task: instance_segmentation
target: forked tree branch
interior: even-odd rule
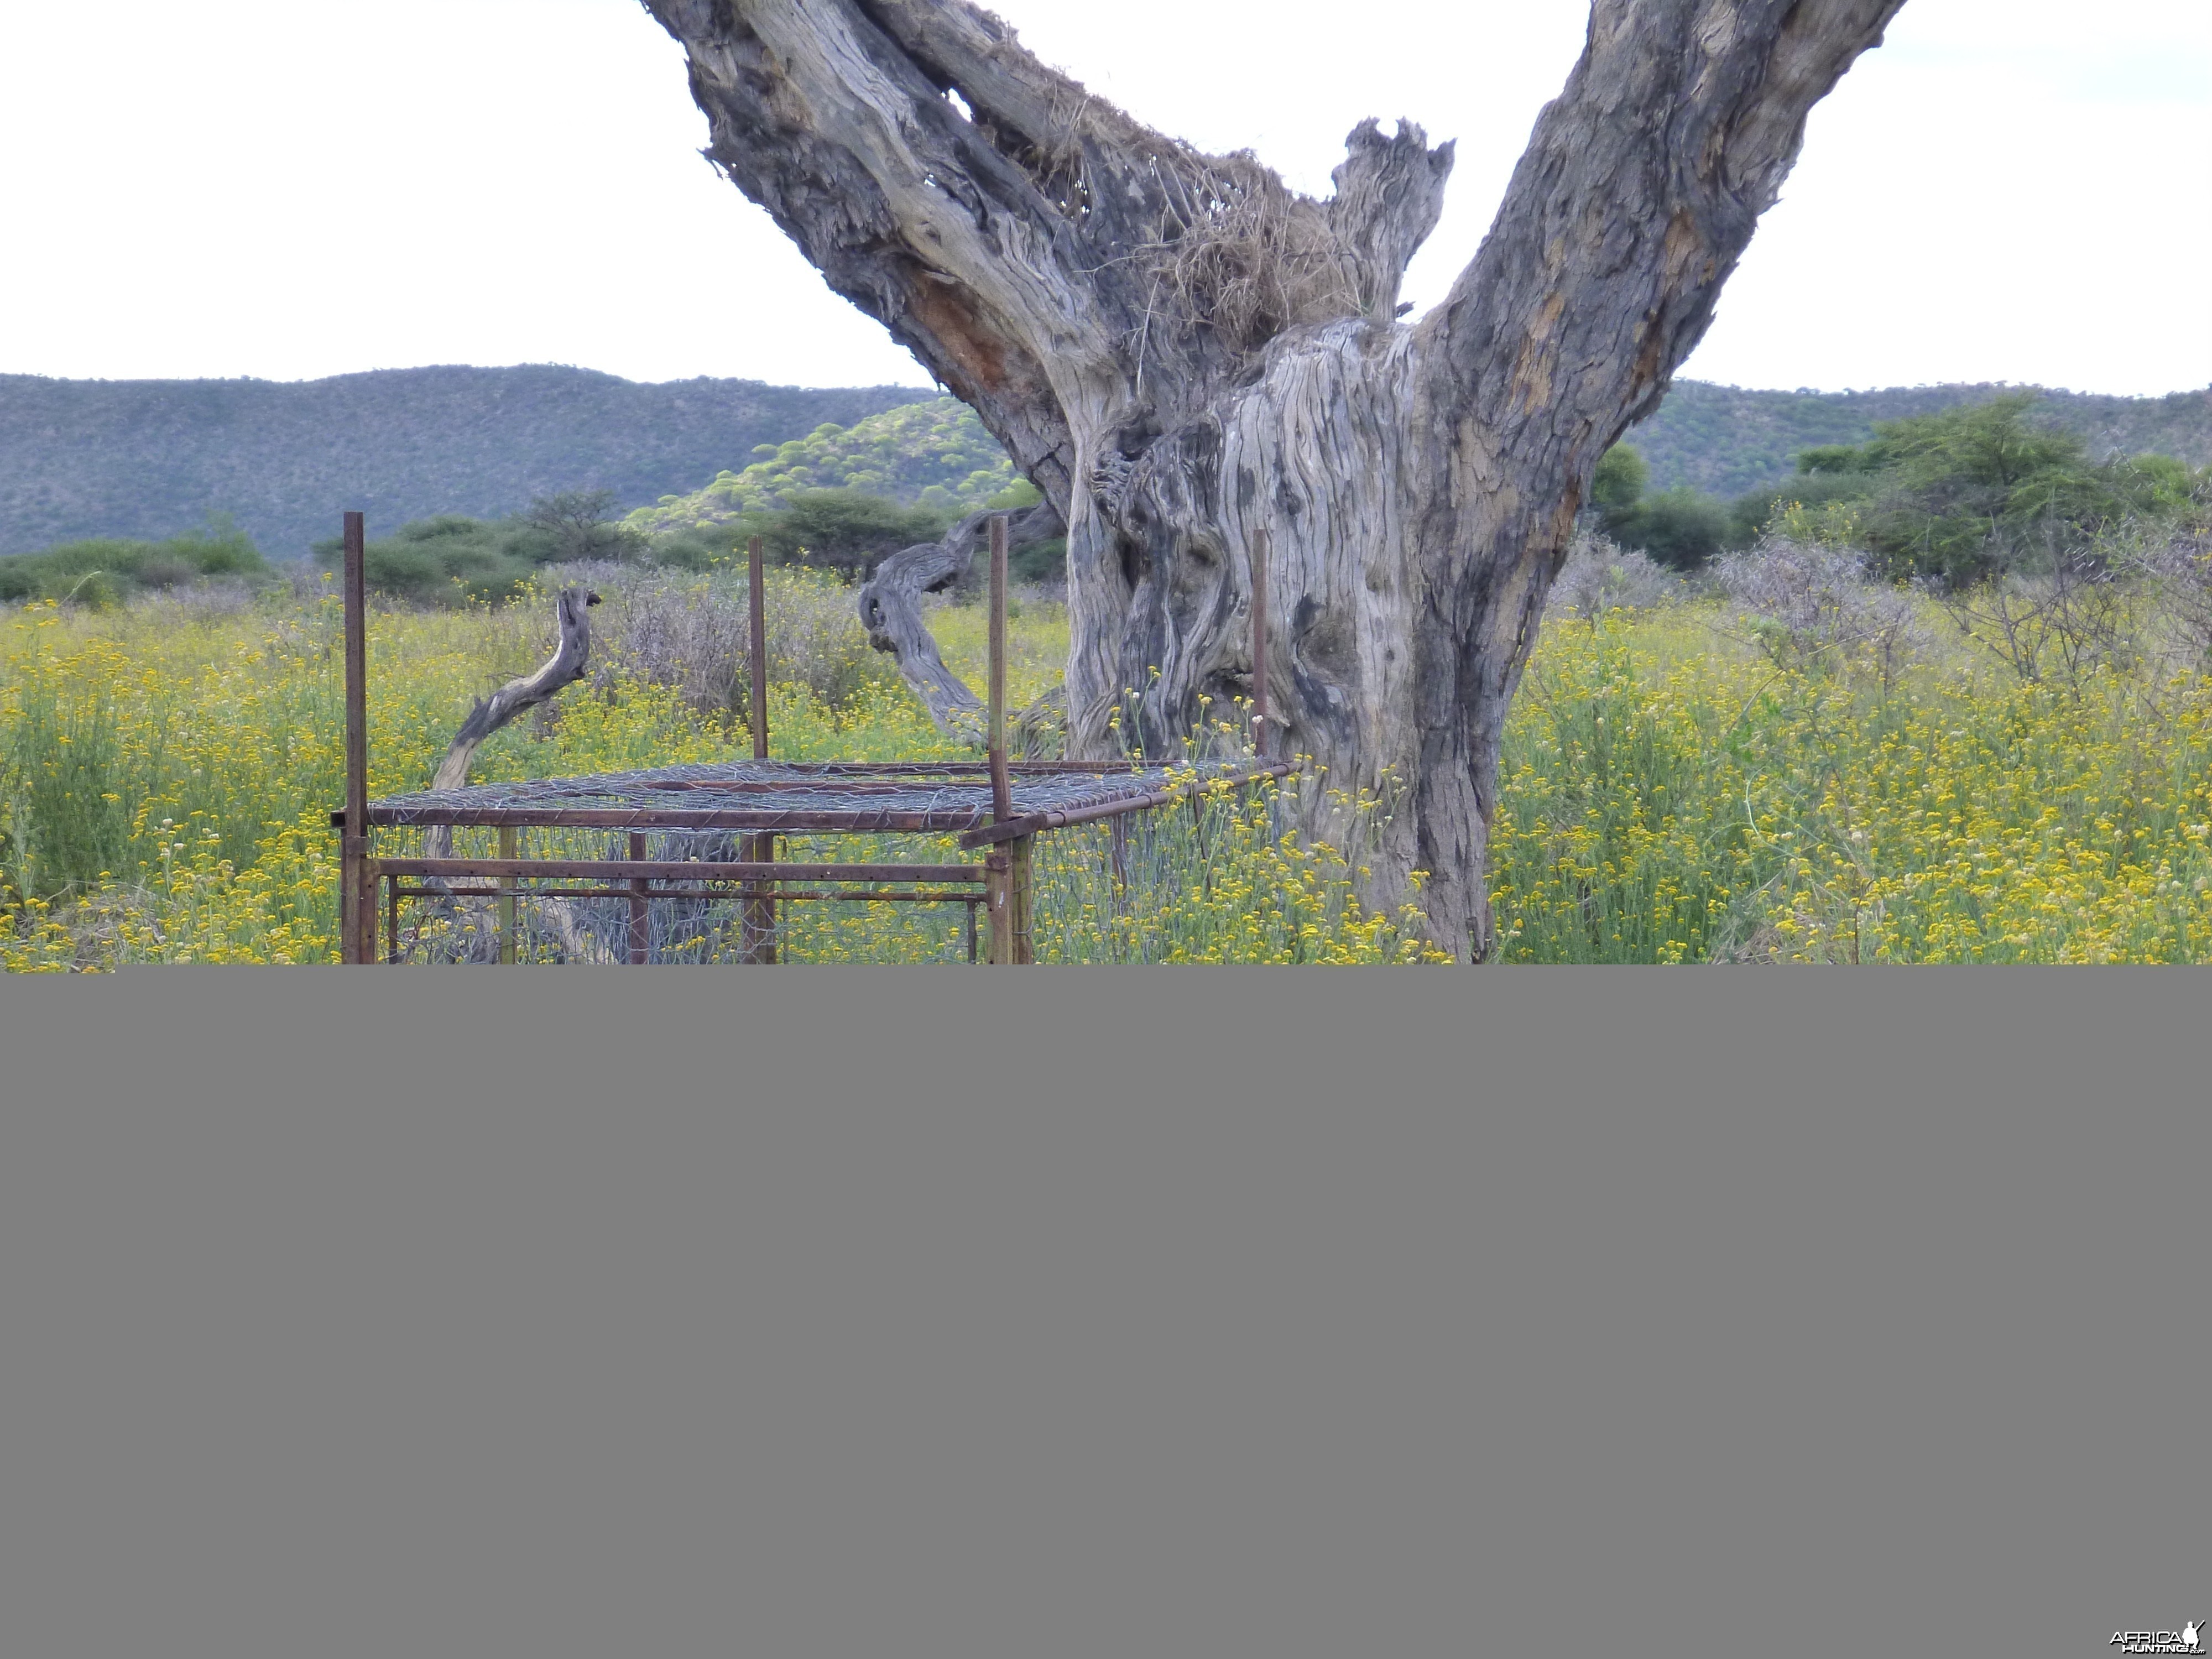
[[[1212,157],[1146,127],[1028,53],[999,20],[960,0],[645,0],[646,9],[688,50],[693,95],[710,120],[709,157],[790,235],[836,290],[880,320],[1005,443],[1018,465],[1069,519],[1079,455],[1137,446],[1191,416],[1285,330],[1359,315],[1389,321],[1406,262],[1437,221],[1451,149],[1431,151],[1410,124],[1386,140],[1371,121],[1355,130],[1330,203],[1298,197],[1249,155]]]

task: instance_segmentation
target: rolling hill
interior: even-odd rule
[[[385,370],[295,384],[252,380],[78,381],[0,374],[0,554],[29,551],[82,537],[167,538],[226,514],[272,559],[294,557],[334,532],[343,508],[362,507],[374,536],[437,514],[495,519],[555,490],[610,489],[641,528],[672,530],[717,522],[798,488],[852,487],[921,504],[963,507],[998,489],[1008,476],[1003,454],[967,410],[928,391],[907,387],[802,389],[729,379],[643,384],[569,367]],[[1628,435],[1650,466],[1652,489],[1682,484],[1731,497],[1786,477],[1799,448],[1865,441],[1875,422],[1996,394],[2001,386],[1942,386],[1843,393],[1762,392],[1679,380],[1656,414]],[[2201,465],[2212,461],[2212,391],[2136,398],[2045,392],[2042,412],[2087,437],[2094,451],[2160,452]]]
[[[1678,380],[1657,411],[1626,437],[1650,467],[1650,488],[1660,490],[1684,484],[1724,498],[1739,495],[1790,476],[1796,452],[1815,446],[1863,443],[1873,436],[1873,422],[1924,413],[2022,388],[1991,384],[1935,386],[1838,393],[1758,391]],[[2036,413],[2087,438],[2093,454],[2160,453],[2200,465],[2212,463],[2212,389],[2139,398],[2042,390]]]
[[[580,368],[543,365],[497,368],[450,367],[379,371],[294,384],[247,380],[94,381],[0,374],[0,554],[23,552],[84,537],[160,538],[228,514],[270,558],[292,558],[335,532],[342,509],[365,510],[373,534],[438,513],[495,518],[559,489],[611,489],[626,508],[696,488],[762,445],[935,396],[910,387],[805,389],[730,379],[641,384]]]

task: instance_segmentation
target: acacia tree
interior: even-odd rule
[[[1249,154],[1211,156],[1143,125],[1027,53],[1006,25],[963,0],[642,0],[689,54],[691,92],[710,123],[709,157],[789,234],[835,289],[878,319],[982,420],[1066,522],[1069,572],[1068,753],[1096,757],[1131,742],[1159,754],[1251,687],[1247,549],[1255,529],[1271,536],[1266,674],[1284,728],[1272,741],[1326,768],[1301,784],[1309,824],[1328,829],[1330,789],[1395,787],[1398,803],[1371,863],[1377,899],[1394,903],[1417,869],[1431,873],[1423,900],[1441,944],[1468,960],[1491,945],[1484,860],[1502,726],[1594,465],[1626,427],[1655,408],[1797,154],[1808,111],[1881,33],[1904,0],[1594,0],[1583,57],[1539,119],[1488,235],[1441,306],[1409,325],[1397,300],[1405,264],[1437,222],[1453,152],[1408,123],[1357,127],[1326,202],[1293,193]]]

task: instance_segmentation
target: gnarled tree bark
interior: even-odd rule
[[[1266,666],[1284,747],[1328,769],[1304,787],[1309,823],[1330,829],[1330,789],[1395,787],[1401,802],[1370,863],[1380,902],[1395,904],[1417,868],[1432,872],[1423,898],[1440,943],[1467,960],[1490,948],[1485,856],[1501,728],[1592,468],[1623,430],[1656,405],[1797,155],[1808,112],[1880,34],[1904,0],[1594,0],[1583,54],[1538,122],[1489,234],[1442,305],[1411,325],[1396,319],[1404,265],[1437,221],[1452,153],[1410,125],[1357,127],[1327,202],[1295,195],[1249,155],[1209,156],[1145,127],[1025,52],[1007,27],[964,0],[642,0],[689,54],[691,92],[710,122],[709,156],[794,240],[833,288],[879,320],[992,429],[1066,524],[1070,577],[1067,752],[1095,757],[1126,742],[1164,753],[1251,683],[1245,543],[1255,527],[1272,535]]]

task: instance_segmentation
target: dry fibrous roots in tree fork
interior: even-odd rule
[[[1273,752],[1312,756],[1304,827],[1326,835],[1334,799],[1389,789],[1399,801],[1370,864],[1373,902],[1394,906],[1425,870],[1421,901],[1443,946],[1467,959],[1490,948],[1484,858],[1502,724],[1594,465],[1624,429],[1651,409],[1711,320],[1717,295],[1797,155],[1808,112],[1880,34],[1904,0],[1596,0],[1582,57],[1536,125],[1487,238],[1441,304],[1416,321],[1400,317],[1402,271],[1437,219],[1453,152],[1408,123],[1356,127],[1327,200],[1297,195],[1249,155],[1211,156],[1142,125],[1026,52],[1006,25],[963,0],[645,0],[689,55],[690,90],[710,122],[709,157],[785,230],[835,289],[878,319],[984,420],[1066,526],[1069,579],[1066,752],[1092,757],[1130,743],[1164,755],[1267,678],[1277,719]],[[1249,546],[1259,530],[1271,538],[1267,636],[1251,648]]]

